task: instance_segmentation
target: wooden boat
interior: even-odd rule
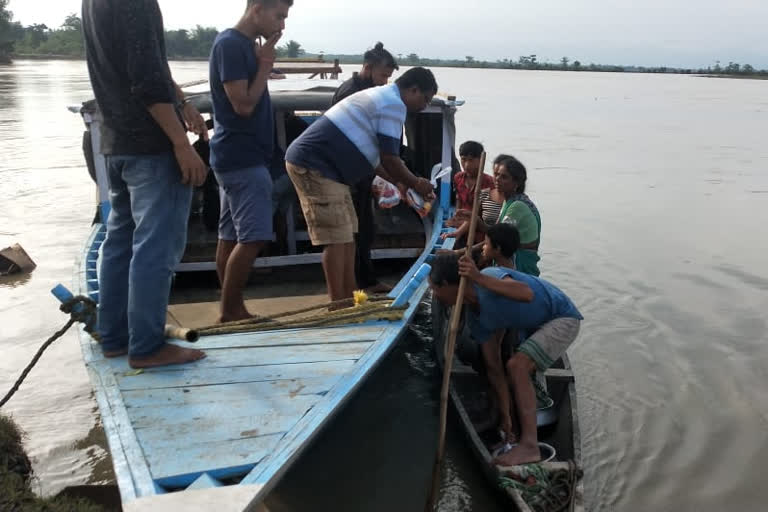
[[[572,479],[573,499],[571,504],[559,510],[583,512],[583,483],[581,479],[581,450],[575,382],[568,358],[564,356],[542,375],[537,375],[537,380],[547,392],[549,399],[539,397],[539,408],[537,412],[538,434],[543,460],[553,459],[540,465],[550,474],[556,471],[569,472]],[[537,509],[531,508],[522,494],[513,488],[503,485],[502,477],[509,477],[510,470],[493,465],[493,448],[502,441],[495,428],[483,430],[483,422],[487,424],[489,403],[487,380],[457,356],[454,360],[451,378],[450,399],[473,454],[490,485],[498,490],[499,499],[505,501],[511,511],[530,512]],[[450,310],[433,298],[432,303],[432,317],[435,354],[440,368],[444,368],[446,343],[450,320]],[[457,345],[457,354],[463,351]],[[465,358],[470,360],[479,353]]]
[[[206,351],[207,359],[186,365],[133,372],[124,358],[106,359],[92,337],[81,327],[80,336],[82,352],[99,408],[125,510],[248,510],[259,506],[264,497],[398,341],[428,288],[424,264],[436,245],[450,206],[450,179],[443,179],[435,208],[423,222],[409,207],[379,212],[377,220],[382,231],[373,257],[391,260],[398,283],[388,297],[405,308],[400,320],[370,320],[358,324],[204,336],[195,346]],[[274,277],[271,285],[255,286],[245,294],[260,293],[266,297],[247,304],[262,315],[327,301],[318,264],[321,255],[309,246],[299,210],[291,205],[284,214],[287,250],[256,260],[255,267],[270,269]],[[212,246],[217,238],[193,212],[187,253],[179,268],[169,311],[169,322],[191,327],[213,323],[217,309],[216,288],[189,277],[195,272],[214,269]],[[99,251],[107,233],[103,222],[109,211],[104,157],[99,152],[99,115],[91,102],[79,109],[89,129],[85,138],[90,170],[97,184],[100,199],[95,223],[75,272],[74,293],[98,300]],[[453,165],[454,113],[459,102],[437,98],[427,110],[409,119],[406,132],[415,171],[427,176],[436,162],[445,169]],[[299,111],[308,122],[329,106],[333,89],[273,93],[279,143],[284,150],[288,142],[284,122],[288,114]],[[211,112],[207,94],[194,98],[202,111]],[[180,281],[197,282],[190,288],[181,286]]]

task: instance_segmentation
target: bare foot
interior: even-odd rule
[[[372,286],[365,289],[366,293],[373,295],[386,294],[392,291],[393,287],[380,282]]]
[[[541,455],[537,444],[530,445],[519,444],[515,446],[508,452],[494,459],[493,463],[499,466],[506,467],[519,465],[538,462],[541,460]]]
[[[499,449],[503,447],[509,442],[509,443],[514,445],[518,443],[518,437],[517,435],[513,433],[510,438],[509,441],[505,441],[503,440],[498,442],[493,445],[492,446],[490,451],[492,453]]]
[[[161,366],[174,365],[188,363],[200,360],[206,357],[206,354],[200,350],[183,348],[173,344],[166,343],[162,348],[150,356],[139,358],[130,357],[129,363],[132,368],[137,369],[149,368]]]
[[[121,349],[110,351],[103,351],[103,353],[104,357],[109,358],[115,358],[123,356],[128,354],[128,348],[123,348],[125,349]]]
[[[218,323],[225,323],[239,321],[254,318],[254,316],[244,309],[244,310],[238,312],[232,313],[222,313],[221,317],[219,318]]]

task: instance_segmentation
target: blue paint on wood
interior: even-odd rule
[[[286,433],[281,433],[268,436],[196,444],[188,442],[181,453],[176,445],[172,448],[160,448],[145,454],[152,474],[159,482],[164,478],[180,475],[207,472],[213,474],[216,469],[238,467],[250,464],[257,464],[265,457],[273,451],[283,438]],[[187,484],[192,484],[193,478]]]
[[[214,478],[207,473],[204,473],[194,481],[186,490],[199,490],[221,487],[224,485],[220,480]]]
[[[204,443],[260,437],[290,430],[322,398],[316,395],[306,395],[288,400],[288,396],[271,399],[219,404],[215,403],[160,410],[173,414],[165,419],[157,410],[131,409],[128,414],[134,427],[138,439],[145,453],[151,453],[161,449],[177,448],[182,454],[189,443]]]
[[[221,468],[202,473],[200,472],[190,473],[157,479],[158,483],[169,489],[192,489],[192,485],[204,475],[207,475],[212,481],[219,481],[239,477],[251,471],[255,465],[253,464],[249,464],[233,467]]]
[[[208,349],[206,353],[207,357],[199,361],[181,366],[173,366],[148,369],[141,375],[133,376],[133,370],[129,367],[127,358],[119,358],[107,360],[117,374],[131,374],[129,378],[135,381],[143,380],[146,375],[154,375],[173,374],[193,369],[202,371],[210,369],[264,366],[305,363],[322,363],[342,360],[359,359],[373,343],[372,341],[351,343],[307,345],[298,350],[294,347],[275,347],[244,349]]]
[[[156,414],[168,416],[172,415],[172,408],[189,406],[193,407],[213,403],[231,403],[236,404],[250,401],[282,398],[288,400],[299,396],[320,394],[332,388],[342,376],[342,371],[332,375],[319,377],[276,380],[261,382],[255,382],[179,388],[128,390],[123,391],[123,400],[127,409],[144,409],[144,415],[155,409],[163,409]]]
[[[180,366],[178,370],[159,373],[149,372],[135,376],[126,376],[122,373],[118,374],[116,378],[122,390],[143,390],[165,388],[179,388],[184,387],[270,381],[303,378],[320,377],[330,375],[340,375],[348,371],[353,367],[355,360],[330,361],[322,364],[307,363],[280,365],[267,365],[248,367],[206,369],[184,368]]]

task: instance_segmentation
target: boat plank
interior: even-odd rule
[[[329,376],[283,380],[274,380],[262,382],[227,384],[195,387],[191,388],[176,388],[123,391],[123,401],[128,409],[137,408],[163,408],[194,406],[212,402],[223,403],[236,402],[277,397],[292,397],[302,395],[318,395],[328,391],[340,379],[341,374]]]
[[[116,376],[121,391],[192,387],[242,383],[250,383],[281,380],[293,380],[299,378],[310,378],[340,375],[349,371],[355,363],[356,359],[341,360],[318,363],[309,363],[266,365],[247,367],[199,369],[191,366],[179,371],[170,371],[159,373],[147,373],[135,376],[120,374]]]
[[[187,445],[223,441],[233,441],[245,438],[259,437],[289,431],[322,397],[309,395],[283,401],[267,400],[245,402],[223,406],[216,404],[207,404],[194,407],[177,408],[171,412],[171,416],[164,416],[156,410],[151,414],[141,415],[142,410],[135,410],[138,415],[130,415],[135,429],[136,435],[145,453],[152,453],[165,448],[177,447],[183,453]],[[211,470],[227,466],[227,464],[218,464],[206,469]]]
[[[308,345],[298,350],[294,347],[274,347],[247,349],[235,349],[207,350],[205,359],[184,365],[160,367],[145,370],[139,375],[129,366],[127,358],[109,359],[108,363],[119,377],[127,374],[137,380],[142,380],[146,375],[179,373],[187,369],[206,370],[220,368],[252,367],[304,363],[319,363],[351,359],[358,359],[366,352],[373,342],[368,341],[340,344],[326,344]]]
[[[270,435],[234,440],[194,444],[189,442],[159,447],[150,451],[145,451],[150,470],[155,480],[174,476],[206,472],[212,468],[243,466],[258,463],[277,446],[285,434],[283,432]]]

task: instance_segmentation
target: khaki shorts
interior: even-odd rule
[[[313,245],[318,246],[353,243],[355,234],[358,230],[358,221],[351,195],[349,186],[343,184],[324,177],[319,171],[308,169],[286,162],[287,172],[296,189],[308,228],[310,238]]]

